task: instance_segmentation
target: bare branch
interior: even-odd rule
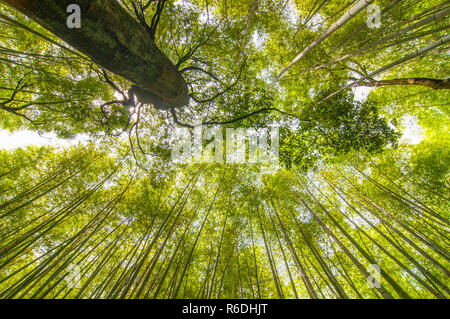
[[[220,21],[219,23],[213,30],[204,40],[200,42],[191,49],[189,50],[187,54],[180,58],[180,59],[175,66],[176,69],[178,70],[182,63],[186,62],[186,61],[192,57],[199,48],[207,43],[212,36],[213,36],[220,24]]]
[[[187,67],[179,71],[181,73],[183,73],[187,71],[194,70],[199,71],[210,76],[212,78],[221,84],[223,83],[213,74],[212,73],[205,70],[199,67],[191,66],[189,67]]]
[[[124,93],[109,77],[105,69],[101,68],[104,78],[104,80],[100,78],[100,80],[105,83],[106,83],[112,87],[113,89],[121,94],[123,98],[124,101],[125,99],[126,101],[127,97]],[[100,75],[98,76],[100,77]]]
[[[200,124],[205,125],[223,125],[232,123],[237,122],[258,114],[266,112],[275,111],[281,114],[296,118],[297,119],[301,121],[309,122],[313,122],[313,120],[309,119],[304,119],[297,116],[293,114],[282,111],[276,108],[264,108],[259,110],[258,110],[239,117],[230,120],[224,121],[205,121]],[[170,109],[174,122],[178,125],[189,128],[194,128],[194,126],[189,124],[183,123],[179,121],[176,112],[174,108]]]
[[[144,12],[151,4],[152,3],[158,1],[156,0],[149,0],[146,5],[143,6],[142,9]]]
[[[152,18],[150,26],[150,36],[154,41],[155,37],[156,31],[158,24],[160,20],[161,15],[164,8],[165,0],[158,0],[157,7],[156,11]]]
[[[197,103],[206,103],[210,102],[214,100],[218,97],[224,94],[230,90],[237,84],[240,79],[245,65],[245,60],[246,60],[245,58],[243,62],[241,65],[240,70],[238,76],[232,84],[227,87],[222,91],[218,93],[212,97],[207,99],[201,100],[197,99],[191,92],[190,97]]]
[[[0,103],[0,109],[4,110],[15,115],[21,116],[31,122],[33,121],[25,115],[21,113],[17,112],[23,110],[33,105],[35,103],[31,102],[27,103],[21,106],[14,107],[10,107],[18,102],[15,99],[16,95],[29,85],[23,83],[24,80],[28,75],[32,73],[31,71],[21,77],[17,83],[10,97],[4,101]],[[11,105],[6,105],[9,104]]]

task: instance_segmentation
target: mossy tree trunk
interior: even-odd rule
[[[131,81],[139,88],[140,98],[160,108],[175,107],[183,106],[187,102],[188,96],[188,87],[182,76],[175,68],[171,62],[157,47],[144,27],[133,19],[116,0],[5,0],[5,2],[35,21],[106,69]],[[81,12],[81,27],[70,29],[67,25],[67,19],[71,13],[67,13],[67,7],[72,4],[80,5]]]

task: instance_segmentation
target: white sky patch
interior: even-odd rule
[[[290,0],[288,0],[284,11],[283,12],[284,15],[287,21],[292,25],[297,25],[299,22],[299,12],[296,7],[294,3]]]
[[[120,92],[116,91],[114,93],[114,97],[118,100],[122,100],[123,97],[122,96]]]
[[[281,86],[278,81],[274,81],[274,75],[276,72],[274,69],[269,67],[270,68],[264,68],[256,75],[259,79],[263,80],[268,84],[276,86],[279,89],[281,89]]]
[[[205,24],[209,22],[210,21],[215,21],[219,18],[218,17],[215,11],[215,8],[211,6],[209,6],[208,9],[208,11],[206,7],[205,8],[199,16],[198,20],[200,24]]]
[[[199,16],[198,20],[200,24],[204,24],[207,23],[208,19],[208,14],[205,9],[205,11],[202,12]]]
[[[182,0],[178,0],[174,2],[175,7],[176,6],[179,6],[183,8],[184,9],[194,9],[196,8],[194,4],[193,5],[190,1]]]
[[[36,146],[44,146],[49,145],[57,147],[68,147],[79,144],[79,142],[84,143],[88,141],[88,136],[81,134],[77,135],[74,139],[61,139],[57,137],[55,133],[47,133],[39,135],[36,131],[24,130],[16,131],[12,133],[7,130],[0,129],[0,149],[5,150],[11,150],[17,148],[23,148],[31,145]]]
[[[259,50],[263,49],[263,48],[268,37],[268,34],[265,32],[261,32],[260,30],[256,30],[252,33],[251,40],[252,44]]]
[[[411,144],[415,145],[420,143],[424,138],[424,131],[420,125],[419,125],[417,117],[406,114],[406,115],[403,116],[401,124],[404,127],[403,134],[399,142],[403,144]]]
[[[321,14],[317,13],[306,23],[306,27],[313,31],[320,31],[321,28],[325,27],[325,18]]]
[[[371,87],[365,87],[359,86],[361,87],[352,88],[354,95],[354,100],[355,100],[362,103],[363,102],[366,100],[369,94],[373,88]]]

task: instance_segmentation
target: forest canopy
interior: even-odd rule
[[[0,128],[13,134],[25,131],[47,136],[54,133],[56,145],[4,149],[0,140],[0,298],[449,298],[449,134],[449,27],[450,1],[286,0],[60,0],[3,0],[0,6]],[[174,133],[179,129],[208,132],[199,143],[205,148],[213,136],[233,129],[262,130],[274,127],[279,129],[278,169],[269,171],[247,159],[246,163],[208,163],[204,160],[175,163],[171,160]],[[65,10],[74,3],[75,10]]]

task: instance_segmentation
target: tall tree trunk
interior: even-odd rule
[[[228,203],[226,213],[224,220],[218,248],[214,266],[211,282],[210,289],[209,289],[207,298],[211,300],[212,289],[213,291],[214,286],[214,282],[219,261],[220,254],[224,236],[227,219],[229,210],[229,206],[231,197],[230,196]]]
[[[359,86],[375,87],[382,86],[389,86],[408,85],[425,86],[430,87],[436,90],[441,89],[450,89],[450,78],[444,79],[418,78],[396,78],[398,79],[383,80],[377,81],[371,80],[368,82],[359,84]]]
[[[257,290],[258,294],[258,298],[261,299],[260,282],[259,283],[258,272],[257,260],[256,256],[255,243],[253,229],[252,224],[252,220],[250,220],[249,223],[250,230],[252,243],[253,257],[255,269],[255,275]]]
[[[259,221],[261,232],[263,238],[263,242],[265,247],[268,260],[270,268],[272,273],[273,279],[277,293],[279,299],[283,299],[283,295],[277,273],[276,269],[268,243],[262,222],[258,207],[256,207],[256,210]]]
[[[407,34],[413,30],[431,23],[447,16],[450,12],[450,8],[446,8],[407,27],[400,29],[398,28],[407,24],[410,20],[404,22],[400,25],[395,25],[395,32],[384,37],[374,42],[364,46],[360,46],[356,51],[352,52],[333,60],[321,65],[316,65],[316,66],[305,71],[301,72],[302,73],[313,70],[322,68],[341,61],[347,59],[374,51],[377,46],[402,35]],[[391,47],[404,41],[400,40],[389,44],[385,47]],[[435,30],[431,30],[426,32],[422,33],[423,36],[434,33]],[[417,40],[419,36],[414,34],[414,39]]]
[[[188,93],[187,84],[168,58],[159,50],[144,27],[132,18],[116,0],[105,1],[99,0],[60,0],[56,1],[48,0],[5,0],[5,2],[29,17],[90,58],[102,67],[133,82],[137,87],[136,94],[142,102],[154,105],[158,108],[179,107],[187,103]],[[81,27],[69,29],[66,23],[69,15],[66,11],[68,6],[74,3],[79,4],[81,11]]]
[[[334,23],[321,35],[315,40],[299,54],[290,62],[288,66],[283,69],[278,76],[277,79],[281,79],[286,72],[297,62],[310,51],[324,40],[347,22],[354,16],[359,12],[365,8],[372,0],[360,0],[350,9]]]
[[[370,79],[377,75],[382,73],[390,69],[397,67],[406,62],[410,60],[420,56],[427,52],[437,48],[438,47],[445,44],[450,41],[450,35],[446,35],[446,36],[422,49],[418,50],[415,52],[408,55],[380,68],[361,78],[352,82],[344,87],[343,87],[329,95],[320,101],[318,105],[322,103],[330,98],[335,95],[353,86],[358,85],[365,80]]]

